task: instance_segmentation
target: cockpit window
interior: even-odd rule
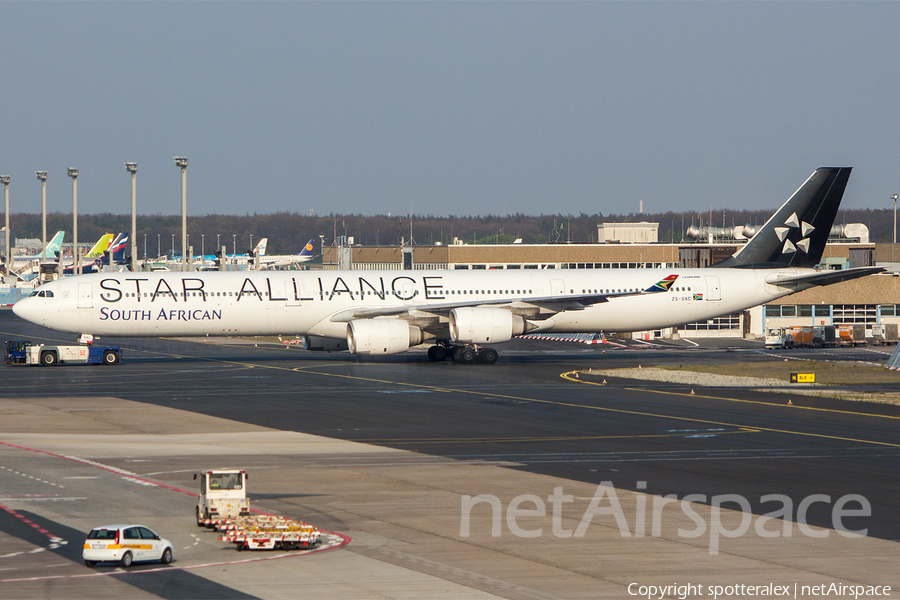
[[[37,290],[31,293],[29,297],[46,297],[50,298],[54,297],[53,292],[49,290]]]

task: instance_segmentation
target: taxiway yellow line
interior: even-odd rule
[[[786,409],[818,411],[822,412],[887,419],[900,420],[900,416],[886,415],[879,415],[870,413],[797,405],[777,404],[766,402],[733,398],[663,390],[623,387],[629,391],[638,391],[680,396],[693,396],[697,398],[704,398],[739,403],[755,404],[770,407],[782,407]],[[560,377],[572,382],[603,387],[603,383],[582,380],[571,375],[578,373],[583,373],[583,371],[572,371],[560,374]],[[760,387],[751,389],[764,389],[765,385]]]
[[[750,430],[848,442],[900,448],[900,443],[894,443],[782,429],[762,427],[751,425],[709,420],[690,417],[684,417],[655,413],[586,405],[569,402],[516,396],[496,393],[455,389],[379,379],[317,371],[322,365],[288,369],[284,367],[273,367],[262,365],[254,365],[260,368],[274,368],[280,370],[289,370],[327,377],[401,386],[444,392],[495,398],[570,408],[657,418]],[[656,390],[632,389],[628,387],[629,391],[644,392],[651,391],[657,393],[676,395],[691,395],[682,393]],[[863,413],[848,413],[858,416],[879,416]],[[564,378],[576,371],[560,374]],[[766,403],[758,403],[775,407],[780,406]],[[603,385],[590,382],[582,382],[594,385]],[[573,378],[569,381],[581,382],[581,381]],[[246,366],[248,363],[234,363]],[[723,400],[732,400],[725,398],[715,398]]]

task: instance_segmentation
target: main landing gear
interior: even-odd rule
[[[428,358],[432,361],[438,362],[449,358],[455,362],[465,364],[471,364],[476,362],[490,364],[495,363],[498,359],[498,352],[492,348],[474,346],[455,346],[435,345],[428,349]]]

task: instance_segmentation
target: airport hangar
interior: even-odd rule
[[[463,244],[424,246],[355,246],[350,237],[347,244],[323,248],[322,268],[327,270],[378,270],[593,269],[613,269],[636,268],[658,269],[706,267],[732,255],[745,240],[707,238],[704,242],[654,243],[657,227],[655,223],[602,224],[598,229],[598,237],[603,243],[577,244]],[[739,313],[723,315],[703,322],[683,324],[679,327],[617,335],[636,339],[729,337],[762,338],[767,328],[791,326],[865,324],[869,336],[874,325],[900,322],[900,244],[869,243],[866,226],[856,224],[842,227],[858,236],[833,236],[824,250],[823,263],[833,270],[865,266],[884,266],[888,273],[809,289]]]

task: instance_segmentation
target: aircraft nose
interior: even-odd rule
[[[12,309],[14,314],[23,319],[28,320],[28,305],[29,303],[27,298],[20,300],[13,305]]]

